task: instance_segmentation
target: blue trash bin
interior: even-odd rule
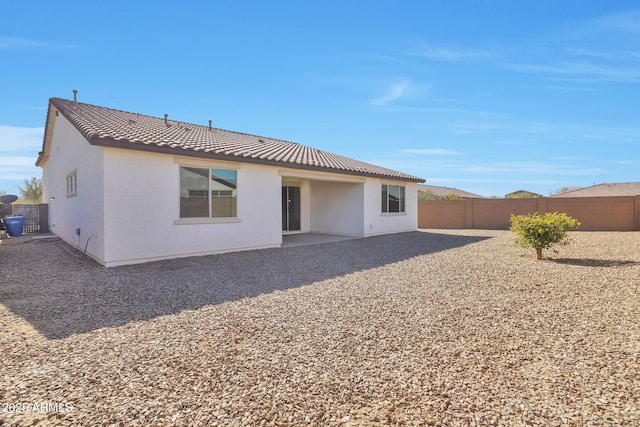
[[[23,232],[24,220],[24,216],[20,215],[15,216],[10,216],[3,219],[7,232],[10,236],[17,237],[21,236]]]

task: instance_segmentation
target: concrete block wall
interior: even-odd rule
[[[518,215],[534,213],[563,212],[583,223],[579,230],[586,231],[640,231],[640,196],[634,196],[563,198],[548,198],[544,197],[523,199],[475,199],[453,200],[421,200],[418,204],[418,228],[464,229],[508,229],[510,225],[510,214]]]

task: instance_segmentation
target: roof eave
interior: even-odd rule
[[[95,132],[84,128],[75,120],[68,116],[65,105],[61,99],[52,97],[49,101],[49,109],[47,121],[47,128],[50,124],[49,115],[55,116],[51,114],[55,107],[87,140],[91,145],[160,153],[218,160],[235,161],[242,161],[242,162],[300,169],[369,177],[398,181],[421,183],[426,181],[421,178],[402,174],[406,176],[396,176],[379,173],[344,169],[302,164],[256,157],[225,154],[208,151],[197,151],[179,147],[161,146],[102,136]],[[43,151],[46,155],[46,148],[43,141]],[[45,141],[47,134],[45,131]],[[52,123],[51,132],[53,127]]]
[[[51,98],[49,101],[43,137],[42,148],[38,155],[36,160],[35,165],[41,168],[48,157],[50,149],[51,141],[53,134],[55,123],[56,114],[58,110],[54,108],[53,103]]]
[[[101,137],[95,134],[86,139],[91,145],[114,148],[183,156],[215,160],[243,162],[248,163],[290,168],[343,174],[355,176],[362,176],[399,181],[420,183],[426,181],[418,177],[401,177],[381,174],[362,172],[327,167],[285,162],[248,156],[238,156],[208,151],[197,151],[167,146],[162,146],[124,141],[106,137]]]

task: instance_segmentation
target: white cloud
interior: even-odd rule
[[[448,126],[454,134],[463,135],[478,134],[485,133],[489,133],[497,131],[503,131],[507,128],[503,124],[496,122],[491,123],[487,122],[477,123],[468,122],[466,123],[453,123],[448,125]]]
[[[40,127],[26,127],[4,126],[0,125],[0,156],[10,153],[33,153],[37,154],[41,149],[42,145],[44,128]]]
[[[67,44],[49,42],[13,37],[0,36],[0,49],[21,48],[45,48],[68,49],[74,49],[78,46]]]
[[[416,100],[428,94],[431,88],[430,85],[426,84],[413,82],[407,79],[402,79],[386,84],[386,88],[383,91],[383,95],[370,100],[370,104],[377,107],[387,106],[400,99],[407,100],[411,99]]]
[[[579,81],[591,80],[600,81],[627,82],[636,82],[640,81],[640,66],[631,66],[613,65],[597,64],[584,61],[582,62],[563,61],[553,64],[507,64],[506,67],[514,71],[537,74],[536,73],[553,75]]]
[[[484,59],[494,57],[497,55],[492,51],[484,49],[469,49],[451,48],[435,47],[422,42],[420,42],[413,48],[406,51],[410,55],[437,61],[452,62],[459,62]]]
[[[38,153],[42,148],[43,128],[38,128],[7,126],[0,126],[0,189],[11,194],[16,194],[17,190],[16,185],[24,179],[34,176],[41,176],[41,169],[35,166]]]
[[[571,122],[533,121],[514,116],[493,114],[489,115],[473,114],[469,112],[465,122],[457,120],[452,122],[441,121],[428,126],[422,123],[419,128],[436,128],[440,130],[445,129],[452,135],[469,135],[492,136],[492,142],[496,144],[507,145],[529,146],[543,143],[547,141],[569,140],[573,142],[583,140],[636,144],[640,138],[640,126],[631,126],[605,125],[582,122]],[[461,110],[459,116],[466,113]]]
[[[41,46],[41,43],[34,41],[26,39],[10,37],[0,37],[0,48],[5,49],[19,47],[36,47]]]
[[[584,47],[566,47],[565,50],[566,52],[579,57],[583,57],[600,59],[609,60],[616,60],[621,59],[621,55],[618,53],[614,53],[606,51],[601,51],[583,48]]]
[[[632,160],[611,160],[607,162],[607,163],[619,165],[633,165],[639,162]]]
[[[533,176],[554,175],[564,175],[589,176],[603,172],[605,170],[598,168],[593,168],[578,166],[574,166],[563,164],[554,164],[538,162],[505,162],[501,163],[493,163],[474,165],[463,167],[461,171],[469,173],[505,173],[514,174],[521,177],[524,174],[529,174]]]
[[[378,98],[371,100],[371,104],[375,106],[383,106],[392,102],[405,96],[409,93],[410,83],[406,80],[402,80],[402,81],[390,84],[385,94]]]
[[[640,35],[640,10],[630,10],[600,17],[594,21],[595,26],[606,31],[615,32],[627,35]]]
[[[533,146],[537,144],[534,142],[509,139],[505,139],[503,140],[497,140],[496,139],[495,144],[499,145],[503,145],[519,147],[522,147]]]
[[[545,43],[539,43],[531,49],[521,49],[527,53],[526,60],[516,61],[512,60],[505,64],[505,68],[519,72],[546,75],[555,79],[574,82],[599,82],[632,83],[640,82],[640,50],[637,45],[640,40],[640,9],[602,16],[591,20],[581,21],[571,27],[549,35]],[[538,48],[546,45],[545,49]],[[530,53],[534,52],[538,58]]]
[[[34,176],[41,176],[41,169],[35,166],[36,157],[20,156],[2,156],[0,159],[0,181],[21,181],[26,178]],[[9,192],[15,192],[15,188],[0,188],[0,189]]]
[[[453,150],[442,148],[432,148],[428,149],[402,149],[401,152],[411,154],[438,156],[445,155],[459,155],[460,152]]]

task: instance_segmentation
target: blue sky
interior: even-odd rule
[[[455,187],[489,197],[523,189],[547,195],[564,186],[588,186],[598,183],[640,181],[640,6],[636,1],[545,1],[516,2],[511,0],[439,1],[184,1],[117,1],[4,2],[0,23],[0,189],[15,194],[22,179],[42,174],[33,164],[41,147],[48,97],[71,98],[75,88],[80,101],[108,107],[206,125],[210,118],[216,127],[293,141],[424,177],[428,184]]]

